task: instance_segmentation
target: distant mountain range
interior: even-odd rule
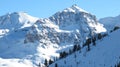
[[[103,24],[104,24],[104,25],[107,30],[111,30],[112,29],[116,26],[119,26],[120,28],[120,15],[119,15],[115,17],[108,17],[102,18],[98,21]]]

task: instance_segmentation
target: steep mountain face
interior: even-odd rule
[[[120,28],[120,15],[119,15],[115,17],[110,17],[102,18],[98,21],[106,26],[105,27],[108,31],[113,29],[115,26],[119,26]]]
[[[34,63],[30,65],[36,65],[34,66],[41,64],[39,65],[43,66],[44,60],[47,59],[47,60],[52,59],[52,61],[55,57],[59,57],[59,53],[63,51],[64,51],[68,52],[70,48],[74,48],[72,47],[77,44],[78,45],[83,46],[83,42],[85,42],[88,38],[93,36],[99,33],[106,32],[106,30],[103,26],[102,24],[98,23],[96,17],[88,12],[80,8],[76,5],[71,6],[73,7],[67,8],[62,11],[57,12],[57,13],[50,17],[45,19],[41,19],[35,18],[30,16],[25,13],[14,13],[8,14],[4,16],[0,17],[0,30],[4,30],[8,31],[6,32],[4,33],[1,32],[0,45],[0,53],[1,61],[5,61],[5,59],[11,58],[19,64],[19,60],[23,65],[26,61],[27,60],[30,64],[30,62]],[[0,64],[1,67],[3,66],[3,64],[7,64],[5,65],[8,66],[10,65],[8,63],[4,63],[2,64]],[[18,58],[18,60],[14,59],[17,58]]]
[[[68,31],[72,30],[71,31],[76,29],[80,29],[85,31],[82,33],[86,32],[90,32],[91,30],[96,33],[105,32],[106,31],[103,27],[103,25],[98,23],[96,17],[95,16],[80,8],[76,5],[71,6],[73,7],[67,8],[64,10],[57,13],[49,18],[54,24],[58,25],[60,29],[65,30],[70,30]],[[99,29],[100,27],[101,29],[102,30]],[[80,32],[82,32],[81,30]]]

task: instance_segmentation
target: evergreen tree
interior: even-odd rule
[[[90,50],[91,38],[88,38],[86,42],[87,47],[87,51],[91,51]]]
[[[55,67],[58,67],[58,65],[59,64],[55,63]]]
[[[90,44],[88,44],[87,47],[87,51],[90,51]]]
[[[115,26],[113,30],[114,31],[118,30],[120,27],[119,26]]]
[[[100,32],[98,35],[98,39],[102,39],[102,34]]]
[[[48,62],[46,58],[44,64],[46,67],[48,66]]]
[[[92,44],[91,43],[91,38],[88,38],[86,41],[86,45]]]
[[[96,37],[93,37],[92,40],[93,45],[96,46]]]
[[[77,45],[77,51],[80,50],[81,50],[81,46],[79,45]]]
[[[53,63],[53,62],[50,58],[49,63],[49,65]]]
[[[67,53],[64,51],[65,52],[60,52],[60,58],[63,58],[67,56],[69,54]]]
[[[73,50],[73,52],[77,51],[81,49],[80,45],[74,45]]]
[[[74,45],[73,50],[74,53],[77,49],[77,45]]]
[[[120,67],[120,61],[117,65],[117,67]]]
[[[87,51],[89,51],[90,50],[91,38],[88,38],[84,44],[83,43],[83,47],[87,46]]]
[[[69,54],[64,51],[63,53],[63,57],[65,57]]]

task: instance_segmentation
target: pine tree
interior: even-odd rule
[[[64,53],[60,52],[60,59],[63,58],[63,54]]]
[[[98,35],[98,39],[102,39],[102,34],[100,32]]]
[[[60,58],[63,58],[67,56],[69,54],[67,53],[64,51],[65,52],[60,52]]]
[[[48,62],[46,58],[44,64],[46,67],[48,66]]]
[[[92,44],[91,43],[91,38],[88,38],[86,41],[86,45]]]
[[[87,51],[91,51],[90,50],[91,38],[88,38],[86,42],[87,47]]]
[[[93,45],[96,46],[96,37],[93,37],[92,40]]]
[[[87,51],[90,51],[90,44],[88,44],[87,47]]]
[[[115,26],[113,30],[114,31],[118,30],[120,27],[119,26]]]
[[[53,62],[50,58],[49,63],[49,65],[53,63]]]
[[[79,45],[77,45],[77,51],[80,50],[81,50],[81,46]]]
[[[77,49],[77,45],[74,45],[73,50],[74,53]]]
[[[117,67],[120,67],[120,61],[117,65]]]
[[[83,45],[83,47],[87,46],[87,51],[89,51],[90,50],[90,46],[92,39],[90,38],[89,37]]]
[[[58,65],[59,64],[55,63],[55,67],[58,67]]]
[[[65,57],[69,54],[64,51],[63,53],[63,57]]]

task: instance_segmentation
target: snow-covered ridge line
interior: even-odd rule
[[[33,17],[24,12],[12,12],[14,13],[9,13],[5,15],[0,17],[0,29],[15,29],[20,28],[29,27],[33,25],[38,19],[39,18]]]
[[[119,26],[120,28],[120,15],[119,15],[115,17],[108,17],[102,18],[98,21],[101,23],[105,25],[105,27],[108,31],[112,30],[115,26]]]

